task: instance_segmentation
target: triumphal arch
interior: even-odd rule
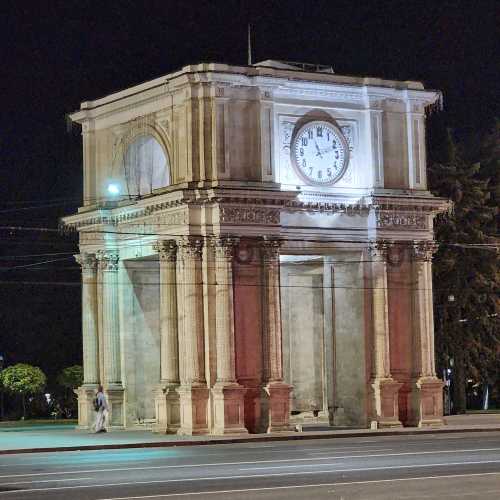
[[[80,427],[89,426],[93,415],[92,401],[98,383],[103,384],[111,404],[111,425],[126,428],[147,424],[159,432],[190,434],[288,431],[295,422],[322,418],[337,426],[388,426],[440,424],[442,412],[442,383],[435,375],[431,266],[434,216],[447,208],[447,202],[428,193],[426,180],[425,113],[439,98],[437,91],[425,90],[421,83],[337,75],[329,68],[266,60],[252,66],[199,64],[93,101],[86,101],[70,118],[82,126],[84,161],[84,201],[77,214],[64,218],[64,225],[79,232],[82,283],[84,382],[78,392]]]

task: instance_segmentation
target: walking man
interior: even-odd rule
[[[109,410],[107,399],[104,393],[102,385],[99,385],[95,400],[96,419],[95,421],[94,428],[96,433],[107,432],[107,425]]]

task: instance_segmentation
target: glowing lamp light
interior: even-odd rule
[[[118,184],[114,183],[109,183],[107,189],[108,193],[112,195],[118,195],[120,192],[120,188]]]

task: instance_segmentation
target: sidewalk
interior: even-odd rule
[[[0,426],[0,455],[4,454],[105,449],[144,448],[216,444],[286,440],[319,439],[376,436],[410,435],[442,433],[500,431],[500,413],[492,414],[470,414],[445,417],[445,425],[438,428],[411,428],[371,430],[367,429],[329,430],[306,429],[302,432],[221,436],[183,436],[156,434],[149,431],[114,431],[104,434],[95,434],[77,430],[69,425],[31,426]]]

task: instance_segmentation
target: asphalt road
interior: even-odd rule
[[[371,499],[500,499],[500,432],[461,434],[356,438],[213,445],[191,447],[26,454],[0,456],[0,499],[168,499],[260,500],[327,499],[332,500]]]

